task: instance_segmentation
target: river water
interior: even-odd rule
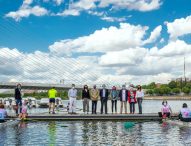
[[[49,122],[31,121],[29,122],[22,122],[15,126],[5,127],[0,129],[0,145],[32,145],[36,146],[49,145],[53,146],[56,145],[60,146],[64,145],[68,146],[83,145],[104,145],[111,146],[109,145],[140,146],[178,146],[191,145],[191,128],[185,127],[180,127],[173,125],[171,125],[157,121],[143,122],[135,122],[135,126],[129,129],[124,128],[124,121],[119,122],[113,121],[51,121]],[[152,101],[148,100],[143,102],[144,113],[154,113],[159,111],[161,107],[161,101]],[[191,102],[189,101],[169,101],[173,111],[178,112],[182,105],[182,103],[186,102],[191,108]],[[36,112],[47,111],[47,109],[34,109],[30,112]],[[78,108],[81,108],[81,101],[78,101]]]

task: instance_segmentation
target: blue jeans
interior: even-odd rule
[[[142,100],[144,99],[140,98],[137,98],[138,106],[139,110],[139,114],[142,114]]]
[[[18,108],[17,107],[16,114],[18,114],[19,108],[18,106],[20,106],[20,114],[22,110],[22,99],[16,99],[16,104]]]

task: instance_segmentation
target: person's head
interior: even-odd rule
[[[84,85],[84,89],[88,89],[88,86],[86,85]]]
[[[116,90],[116,87],[114,86],[113,85],[112,90]]]
[[[54,85],[52,88],[53,89],[55,89]]]
[[[72,88],[75,89],[75,84],[72,84]]]
[[[141,85],[138,85],[137,88],[137,90],[142,90],[142,89]]]
[[[126,85],[122,85],[122,89],[126,89]]]
[[[186,103],[183,103],[183,106],[181,107],[186,108],[188,107]]]
[[[105,89],[106,87],[105,83],[104,85],[103,83],[102,88]]]
[[[94,85],[93,88],[96,89],[96,85]]]
[[[21,84],[19,82],[17,85],[17,88],[21,88]]]
[[[24,100],[24,105],[27,105],[27,100]]]
[[[167,101],[163,101],[162,104],[164,106],[165,106],[169,103]]]
[[[0,104],[0,109],[4,109],[5,108],[3,104]]]

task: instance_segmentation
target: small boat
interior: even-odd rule
[[[166,120],[162,121],[165,122],[174,126],[174,125],[182,127],[191,127],[191,122],[184,122],[180,120],[172,120],[168,119],[170,120]]]
[[[60,97],[56,97],[55,100],[55,106],[58,108],[62,108],[64,106],[61,98]]]
[[[20,121],[19,119],[14,119],[16,120],[8,120],[2,123],[0,123],[0,128],[13,126],[18,124]]]
[[[43,98],[40,100],[39,107],[42,108],[48,108],[49,106],[49,98]]]

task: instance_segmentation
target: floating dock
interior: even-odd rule
[[[119,121],[123,120],[136,121],[156,121],[161,120],[161,116],[160,118],[157,113],[150,114],[92,114],[67,114],[59,113],[55,114],[43,113],[44,114],[40,113],[42,114],[30,114],[27,119],[30,121],[36,120],[51,121],[55,120],[72,121],[72,120],[79,121],[91,120],[104,121]],[[176,119],[178,118],[178,116],[174,116],[171,118]],[[11,117],[14,118],[16,117]]]

